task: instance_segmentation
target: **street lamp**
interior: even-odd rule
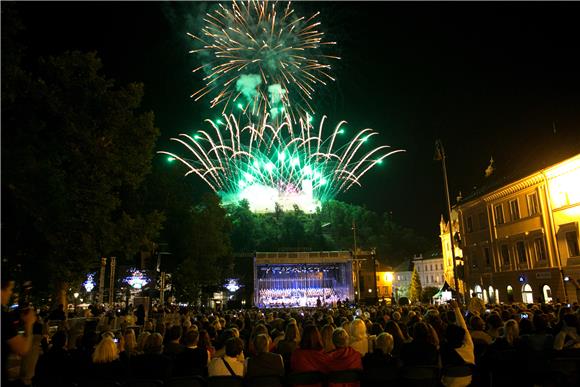
[[[74,304],[75,314],[76,312],[77,302],[78,296],[79,298],[79,294],[80,293],[76,292],[74,294],[73,292],[74,300]]]

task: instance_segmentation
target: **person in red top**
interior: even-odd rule
[[[328,364],[330,361],[329,357],[323,351],[322,339],[319,331],[317,327],[313,325],[309,325],[304,328],[299,348],[292,352],[290,366],[293,373],[316,371],[324,373],[328,373]]]
[[[336,328],[333,332],[332,339],[333,343],[337,350],[328,353],[331,360],[328,364],[328,372],[351,370],[363,370],[361,353],[349,346],[349,334],[342,328]],[[334,383],[329,384],[329,387],[359,387],[361,383],[357,382],[351,383],[342,383],[338,384]]]

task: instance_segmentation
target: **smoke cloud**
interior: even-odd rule
[[[268,86],[268,91],[271,109],[270,110],[270,114],[274,119],[280,113],[283,106],[282,99],[286,91],[280,84],[275,84]]]
[[[258,94],[257,86],[261,85],[262,81],[261,77],[257,74],[242,74],[236,82],[236,90],[242,93],[247,100],[248,103],[252,102]]]

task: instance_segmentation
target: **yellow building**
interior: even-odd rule
[[[377,264],[376,277],[377,295],[380,300],[385,300],[390,301],[393,295],[393,285],[394,273],[392,267],[388,266],[385,266],[381,264]]]
[[[459,218],[460,246],[465,262],[465,282],[469,295],[479,297],[490,303],[507,302],[567,301],[572,302],[580,299],[580,259],[578,226],[580,222],[580,154],[507,184],[498,184],[492,188],[483,189],[463,199],[454,208]],[[444,244],[445,239],[442,227],[441,237]]]
[[[453,266],[450,241],[451,235],[449,229],[449,222],[445,222],[443,215],[440,221],[440,235],[443,259],[444,280],[451,286],[454,287],[454,279]],[[454,208],[451,215],[452,217],[455,256],[457,259],[456,264],[458,267],[458,272],[463,272],[463,263],[461,260],[463,257],[463,252],[459,244],[458,238],[454,237],[460,235],[460,228],[458,216],[458,213]],[[465,289],[464,282],[460,279],[462,278],[459,274],[458,279],[459,292],[465,295]]]

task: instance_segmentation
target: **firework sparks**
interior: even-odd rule
[[[220,193],[226,202],[247,199],[254,211],[271,211],[276,202],[284,208],[292,208],[295,204],[307,212],[311,212],[328,200],[360,183],[361,178],[374,166],[381,163],[386,157],[404,150],[393,150],[387,145],[367,149],[368,140],[378,133],[370,129],[364,129],[346,141],[345,121],[340,122],[327,137],[324,133],[325,116],[322,118],[317,129],[312,125],[310,116],[299,120],[299,128],[295,127],[289,119],[277,126],[269,124],[267,114],[259,124],[251,123],[242,128],[233,115],[224,115],[224,122],[206,120],[212,128],[209,132],[201,130],[192,136],[185,134],[171,140],[179,143],[189,151],[187,158],[165,151],[158,152],[184,164],[188,170],[186,175],[195,174],[205,181],[214,191]]]
[[[221,4],[204,18],[205,24],[199,35],[189,34],[199,46],[189,52],[200,54],[201,61],[210,61],[192,70],[196,72],[203,69],[207,74],[203,79],[206,85],[191,95],[196,101],[208,94],[212,94],[211,107],[221,106],[223,114],[237,108],[248,114],[264,115],[268,113],[271,118],[281,117],[282,122],[288,116],[295,123],[308,114],[314,114],[311,104],[316,85],[326,85],[327,81],[334,80],[330,73],[331,68],[329,61],[340,57],[324,54],[323,47],[337,43],[324,40],[324,33],[318,29],[321,23],[317,21],[318,12],[309,17],[298,17],[289,3],[249,0],[244,2],[232,2],[226,6]]]

